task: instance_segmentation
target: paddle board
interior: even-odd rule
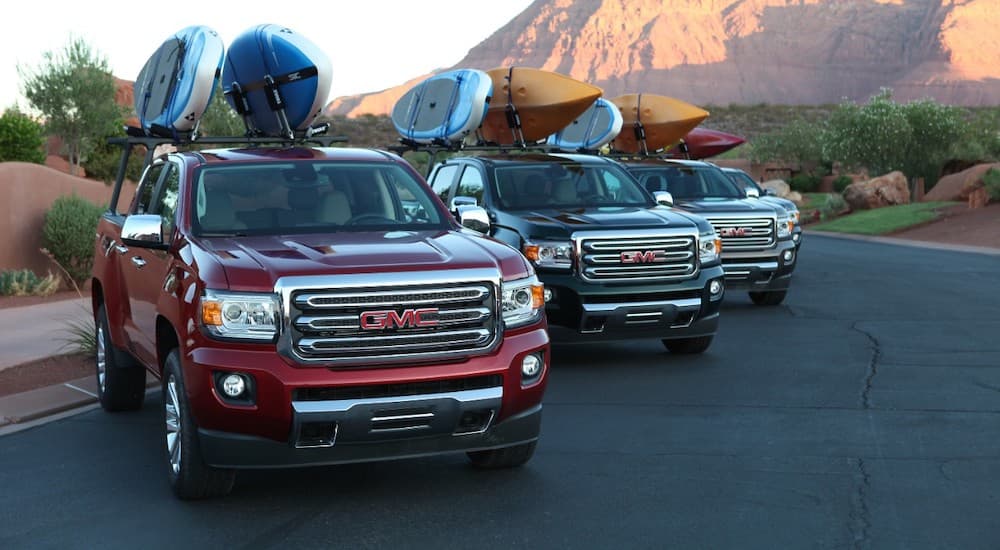
[[[329,96],[332,70],[329,58],[316,45],[300,34],[280,25],[261,24],[244,31],[231,44],[226,54],[222,75],[223,90],[230,105],[242,115],[250,133],[271,136],[291,137],[294,131],[306,130],[320,113]]]
[[[627,153],[650,153],[675,144],[710,115],[707,111],[678,99],[654,94],[627,94],[610,100],[620,109],[623,116],[623,129],[610,144],[614,150]]]
[[[602,89],[559,73],[538,69],[522,67],[502,67],[487,71],[493,82],[494,96],[480,130],[481,136],[486,142],[502,145],[532,143],[545,139],[550,135],[561,130],[586,111],[602,94]]]
[[[406,139],[416,143],[450,143],[460,141],[481,125],[492,95],[493,83],[489,75],[483,71],[468,69],[459,69],[432,76],[405,93],[396,103],[391,114],[392,121],[398,133]]]
[[[146,134],[177,138],[179,133],[191,131],[200,119],[209,104],[217,82],[224,55],[224,43],[215,31],[205,25],[188,26],[168,37],[146,62],[137,77],[134,87],[134,105],[141,128]]]
[[[622,128],[623,118],[617,106],[603,98],[598,98],[586,111],[567,126],[547,139],[547,144],[566,151],[596,150],[601,148],[615,138]]]
[[[702,159],[714,157],[745,143],[745,139],[741,137],[716,130],[698,127],[692,130],[683,138],[682,142],[667,151],[668,155],[695,159]]]

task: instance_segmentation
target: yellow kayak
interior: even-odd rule
[[[665,96],[652,94],[627,94],[609,100],[620,108],[623,118],[622,130],[611,143],[612,150],[628,153],[639,153],[644,152],[635,131],[636,121],[640,122],[645,135],[645,152],[653,152],[676,144],[709,116],[709,112],[681,100]]]

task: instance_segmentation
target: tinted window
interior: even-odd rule
[[[760,193],[761,189],[754,179],[748,174],[742,171],[728,171],[723,171],[730,179],[732,181],[745,189],[757,189]]]
[[[631,168],[632,172],[643,186],[650,192],[659,191],[669,191],[675,199],[691,199],[714,198],[738,199],[745,198],[745,193],[737,186],[717,167],[705,165],[666,165],[649,167],[645,166]]]
[[[193,224],[196,234],[269,234],[367,230],[443,228],[446,224],[436,208],[425,184],[402,167],[393,163],[317,162],[232,164],[202,168],[196,177],[193,211]]]
[[[180,168],[176,165],[168,165],[169,168],[163,182],[161,191],[156,205],[155,212],[160,214],[162,218],[164,241],[169,240],[175,226],[176,209],[179,190]]]
[[[475,166],[466,166],[459,181],[456,196],[472,197],[476,199],[478,205],[482,205],[483,201],[484,183],[480,172]]]
[[[449,196],[454,178],[460,166],[455,163],[450,165],[444,165],[438,168],[433,177],[432,184],[432,189],[447,206],[449,198]]]
[[[135,214],[145,214],[151,212],[151,204],[156,184],[166,164],[160,163],[149,167],[138,187],[131,212]]]
[[[575,163],[540,162],[536,163],[522,163],[498,166],[495,170],[496,187],[495,194],[501,206],[510,209],[556,208],[579,208],[609,206],[649,206],[651,201],[641,190],[629,174],[615,165],[590,165]]]

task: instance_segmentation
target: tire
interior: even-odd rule
[[[112,412],[137,410],[141,408],[145,397],[145,369],[126,352],[115,347],[111,339],[106,309],[103,304],[98,308],[95,332],[96,354],[96,374],[99,402],[105,411]]]
[[[497,469],[518,467],[523,465],[531,459],[534,453],[537,444],[537,440],[532,442],[505,448],[468,452],[467,455],[471,463],[476,467],[486,469]]]
[[[713,335],[699,337],[675,339],[663,339],[662,343],[669,352],[675,354],[700,354],[707,350],[710,346],[714,337]]]
[[[750,298],[755,305],[762,306],[776,306],[782,303],[786,296],[787,293],[786,289],[781,291],[761,292],[748,292]]]
[[[236,470],[211,467],[205,464],[201,454],[197,426],[191,412],[184,383],[178,350],[174,349],[168,355],[165,362],[162,385],[164,433],[166,468],[170,485],[177,497],[187,500],[200,499],[223,496],[231,492],[235,480]]]

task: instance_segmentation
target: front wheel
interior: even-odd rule
[[[755,305],[762,306],[775,306],[781,304],[786,297],[787,291],[783,290],[782,291],[760,292],[756,292],[752,291],[748,293],[750,298]]]
[[[162,389],[165,431],[165,449],[168,477],[171,486],[176,495],[182,499],[200,499],[227,495],[231,490],[235,481],[235,470],[211,467],[205,464],[201,454],[196,424],[191,412],[184,384],[178,350],[174,349],[167,357],[164,368]]]
[[[668,351],[675,354],[698,354],[707,350],[713,341],[714,335],[704,336],[691,338],[671,339],[663,339],[662,342]]]
[[[98,310],[95,326],[96,364],[96,376],[99,402],[104,410],[110,412],[139,410],[142,406],[145,394],[145,370],[126,352],[115,347],[111,339],[107,314],[105,306],[101,305]]]
[[[492,469],[509,468],[521,466],[529,461],[533,455],[538,441],[528,443],[505,448],[468,452],[467,455],[470,461],[474,466],[485,469]]]

